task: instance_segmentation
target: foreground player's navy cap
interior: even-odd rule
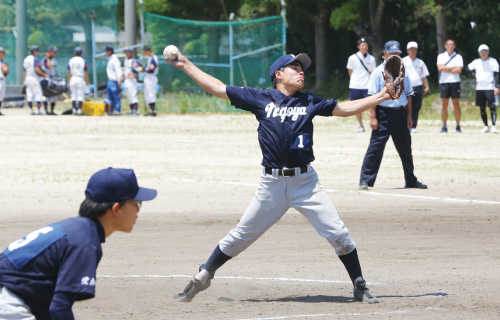
[[[32,52],[36,50],[39,50],[39,47],[36,45],[32,45],[30,48],[30,52]]]
[[[400,45],[398,41],[391,40],[391,41],[386,42],[384,46],[384,52],[385,50],[388,54],[395,53],[402,53],[402,51],[400,49]]]
[[[75,47],[74,50],[75,53],[82,53],[82,48],[78,46],[79,47]]]
[[[311,63],[311,60],[308,55],[304,53],[301,53],[297,55],[296,56],[292,54],[286,55],[280,57],[271,65],[270,70],[270,77],[272,81],[273,79],[276,71],[280,69],[281,67],[286,66],[290,64],[295,61],[299,61],[302,66],[303,71],[307,70]]]
[[[96,202],[116,202],[124,200],[131,200],[144,201],[153,200],[157,195],[157,191],[153,189],[139,187],[137,181],[136,175],[132,169],[121,169],[108,167],[93,174],[89,181],[85,192],[86,198]]]

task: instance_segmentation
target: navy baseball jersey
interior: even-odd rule
[[[0,286],[4,286],[18,296],[30,307],[33,314],[38,319],[50,319],[49,307],[55,292],[66,292],[74,294],[77,300],[85,300],[95,296],[96,270],[102,255],[101,243],[105,241],[105,235],[104,230],[100,222],[83,217],[74,217],[43,227],[12,243],[0,254]]]
[[[259,122],[258,137],[263,156],[262,165],[271,168],[288,168],[304,166],[314,160],[313,147],[313,119],[316,115],[325,116],[331,116],[334,109],[337,104],[337,100],[328,100],[309,93],[298,92],[293,96],[287,96],[275,89],[261,89],[245,87],[226,86],[226,92],[232,104],[236,107],[253,113]]]

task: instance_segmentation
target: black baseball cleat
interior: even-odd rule
[[[371,294],[369,290],[366,286],[366,284],[365,280],[358,280],[354,286],[353,294],[356,301],[362,302],[370,304],[377,303],[379,303],[379,299]]]
[[[427,185],[424,184],[418,181],[417,180],[413,186],[405,185],[404,189],[405,188],[410,188],[423,189],[427,189]]]
[[[179,302],[189,302],[201,291],[205,290],[209,287],[211,283],[211,279],[209,279],[204,283],[203,283],[199,280],[195,278],[194,279],[190,281],[186,287],[180,292],[178,294],[174,295],[173,300]]]
[[[368,184],[365,182],[360,182],[359,186],[359,190],[366,191],[368,191]]]

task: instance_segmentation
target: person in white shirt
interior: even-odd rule
[[[495,125],[496,119],[496,108],[494,104],[495,96],[498,96],[500,92],[499,75],[499,65],[496,59],[489,57],[489,48],[486,44],[481,44],[478,49],[478,51],[480,58],[476,59],[467,66],[475,74],[476,80],[476,104],[480,109],[481,117],[485,126],[480,132],[485,133],[490,132],[488,125],[486,110],[486,101],[489,105],[492,123],[491,132],[494,133],[499,133]]]
[[[108,81],[107,84],[107,97],[110,102],[111,106],[111,111],[113,115],[121,115],[121,101],[120,99],[121,81],[123,73],[120,60],[114,53],[114,48],[111,46],[106,46],[105,50],[108,57],[107,72]]]
[[[158,81],[157,76],[159,66],[157,57],[152,52],[150,48],[146,45],[143,49],[143,52],[148,58],[146,66],[144,68],[145,75],[144,80],[144,96],[146,104],[148,104],[151,110],[152,111],[144,115],[148,116],[156,116],[156,101],[157,89],[156,89]]]
[[[412,114],[413,124],[409,132],[416,133],[417,131],[417,125],[419,113],[421,108],[423,95],[429,93],[429,84],[427,78],[429,73],[425,63],[421,59],[417,58],[418,46],[416,42],[412,41],[407,44],[407,51],[408,55],[402,59],[406,72],[409,75],[414,94],[411,98],[412,100]]]
[[[368,44],[365,38],[360,38],[357,43],[357,47],[359,51],[349,57],[347,65],[347,69],[350,77],[349,85],[350,91],[350,100],[356,100],[368,97],[368,87],[370,75],[376,67],[376,63],[374,57],[368,53]],[[356,114],[359,125],[358,132],[365,132],[365,130],[362,119],[362,113]]]
[[[40,110],[43,97],[42,93],[42,89],[39,81],[41,77],[48,79],[50,77],[41,69],[41,64],[37,57],[39,50],[38,45],[31,45],[30,50],[31,54],[24,59],[23,64],[24,71],[23,72],[24,85],[26,86],[26,99],[28,103],[30,110],[30,114],[35,115],[40,115],[42,114]],[[37,104],[37,113],[33,109],[33,100],[35,100]]]
[[[85,85],[89,86],[88,70],[89,66],[87,62],[82,58],[82,49],[79,47],[75,47],[74,52],[75,56],[68,61],[67,68],[67,77],[70,87],[71,91],[72,111],[73,115],[82,115],[82,108],[85,91]]]
[[[3,113],[1,112],[1,108],[4,96],[5,96],[6,88],[6,81],[5,79],[9,72],[8,63],[4,62],[5,50],[3,47],[0,47],[0,116],[3,116]]]
[[[459,104],[460,94],[460,74],[463,68],[463,57],[455,51],[456,45],[454,40],[450,39],[446,41],[445,46],[446,51],[438,55],[437,60],[437,68],[440,73],[439,80],[439,84],[442,101],[442,116],[443,126],[440,133],[447,133],[448,131],[447,127],[448,111],[449,98],[451,97],[455,115],[456,123],[456,132],[461,133],[460,123],[461,117],[461,112]]]
[[[139,115],[138,107],[137,88],[137,77],[142,68],[141,68],[137,62],[133,57],[133,49],[128,47],[125,51],[126,57],[124,63],[124,74],[123,76],[124,80],[125,92],[131,109],[130,115]]]

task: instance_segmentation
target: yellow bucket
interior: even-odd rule
[[[103,116],[105,112],[105,103],[101,102],[98,102],[84,101],[82,107],[83,114],[87,116]]]

